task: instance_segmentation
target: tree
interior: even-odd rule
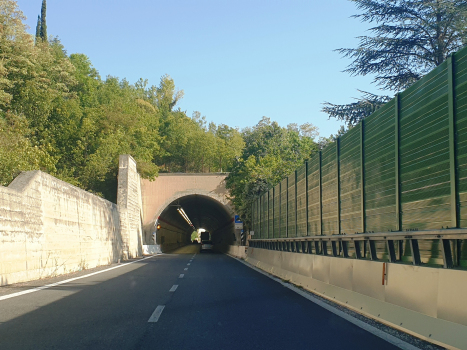
[[[366,22],[377,24],[369,30],[374,35],[359,37],[360,41],[357,48],[343,48],[336,50],[354,61],[344,70],[352,75],[361,75],[374,74],[373,82],[382,89],[397,92],[407,88],[437,66],[444,62],[451,53],[457,51],[465,45],[467,38],[467,0],[350,0],[356,3],[357,7],[363,13],[352,16]],[[375,95],[367,94],[355,103],[346,105],[336,105],[326,102],[323,111],[350,124],[354,124],[366,116],[370,105],[377,109],[388,100],[387,96],[380,97]]]
[[[41,36],[40,38],[41,21],[40,15],[38,15],[36,27],[36,31],[35,38],[36,42],[40,40]]]
[[[41,8],[40,25],[40,38],[43,40],[41,41],[47,42],[48,40],[47,32],[46,15],[46,0],[43,0]]]
[[[371,93],[357,90],[364,94],[362,97],[357,99],[357,101],[349,104],[341,105],[333,104],[325,101],[322,111],[326,113],[331,117],[344,121],[349,126],[355,126],[362,119],[370,115],[384,104],[390,100],[390,96],[379,96]]]
[[[234,163],[226,181],[226,187],[230,190],[231,198],[237,211],[248,226],[251,222],[251,205],[258,196],[274,186],[310,158],[312,154],[318,150],[318,146],[313,140],[317,135],[316,128],[308,123],[299,126],[295,124],[289,124],[287,128],[279,126],[277,122],[273,122],[264,116],[256,126],[242,130],[242,134],[245,144],[241,155]]]

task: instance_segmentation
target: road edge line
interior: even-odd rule
[[[339,310],[331,305],[322,301],[303,291],[291,284],[283,281],[280,279],[256,267],[243,260],[227,254],[225,254],[254,270],[277,282],[305,298],[342,318],[382,339],[404,350],[419,350],[421,349],[399,338],[385,332],[344,312]]]
[[[0,297],[0,301],[12,298],[31,293],[39,291],[50,288],[77,280],[95,275],[122,267],[138,262],[155,257],[156,256],[150,256],[127,263],[119,265],[103,270],[95,272],[85,275],[65,280],[43,286],[30,289],[23,291],[10,294]]]

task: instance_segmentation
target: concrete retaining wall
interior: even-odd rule
[[[121,183],[119,175],[119,195],[121,206],[117,205],[53,177],[40,171],[23,172],[7,187],[0,186],[0,285],[23,282],[58,275],[107,264],[124,258],[142,255],[140,206],[136,204],[140,195],[139,184],[139,176],[136,172],[136,164],[130,156],[123,156],[126,164],[130,164],[130,174],[125,183]]]
[[[383,285],[383,263],[373,261],[337,258],[327,256],[275,251],[249,247],[246,261],[268,272],[353,309],[368,316],[433,342],[446,345],[451,348],[467,349],[467,303],[465,296],[467,289],[467,271],[443,269],[397,264],[387,264],[387,277]]]

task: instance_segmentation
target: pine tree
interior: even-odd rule
[[[46,0],[43,0],[41,9],[40,24],[40,36],[43,41],[46,42],[48,41],[47,31],[46,18]]]
[[[405,89],[446,60],[449,55],[463,47],[467,40],[467,0],[352,0],[363,13],[352,16],[366,22],[377,24],[369,30],[374,36],[359,36],[360,42],[357,48],[343,48],[336,50],[346,57],[354,60],[345,71],[354,76],[372,74],[376,77],[372,81],[383,89],[397,92]],[[326,102],[323,111],[334,117],[355,123],[366,116],[358,111],[368,110],[365,106],[369,96],[365,96],[356,103],[345,105],[334,105]],[[387,98],[383,97],[374,99],[376,108],[382,105]],[[351,111],[353,115],[345,115]]]
[[[41,24],[41,19],[39,15],[38,16],[36,28],[36,34],[35,36],[36,40],[36,44],[38,41],[41,37],[40,38]]]

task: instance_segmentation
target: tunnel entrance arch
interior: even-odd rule
[[[211,173],[209,174],[160,174],[156,181],[141,180],[142,213],[143,225],[143,245],[154,245],[153,235],[156,230],[155,228],[157,221],[161,226],[156,235],[156,245],[163,251],[170,250],[189,243],[193,228],[176,209],[182,208],[196,229],[203,228],[211,232],[213,241],[221,248],[234,243],[237,239],[234,224],[234,209],[228,198],[228,192],[225,186],[226,173]]]

